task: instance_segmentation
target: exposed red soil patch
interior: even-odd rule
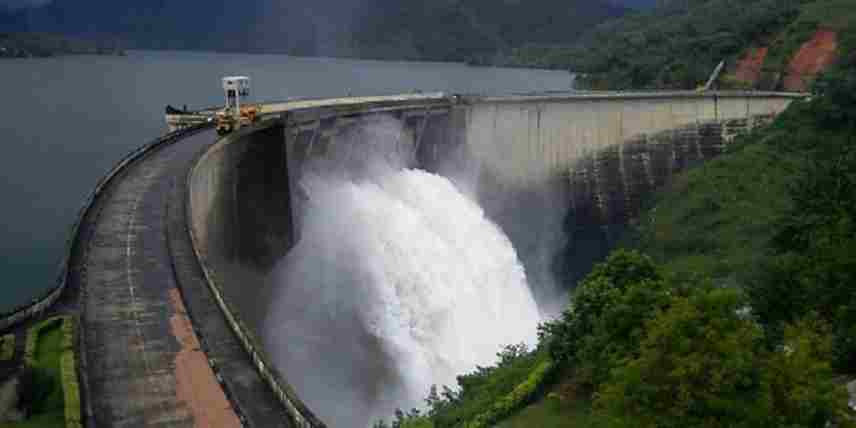
[[[824,70],[835,61],[838,42],[836,33],[828,30],[820,30],[815,33],[814,38],[803,44],[794,57],[790,61],[784,81],[784,89],[792,91],[803,91],[807,89],[807,83]]]
[[[738,61],[736,65],[735,76],[738,80],[750,83],[754,85],[760,80],[763,64],[769,50],[768,46],[759,48],[751,49],[746,55]]]
[[[198,428],[216,427],[229,428],[240,428],[241,424],[234,410],[226,397],[211,368],[208,363],[207,357],[201,350],[200,344],[194,333],[178,290],[174,288],[169,291],[171,303],[175,311],[175,315],[170,319],[173,334],[181,344],[181,351],[175,356],[175,374],[177,381],[177,391],[178,399],[186,403],[194,418],[194,426]]]

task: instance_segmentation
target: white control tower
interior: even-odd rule
[[[226,110],[232,112],[237,118],[240,114],[241,97],[249,97],[250,93],[250,78],[245,76],[230,76],[222,78],[223,88],[225,93],[226,103]]]

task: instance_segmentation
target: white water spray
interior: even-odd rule
[[[431,384],[455,386],[455,376],[494,362],[502,345],[524,342],[534,345],[539,314],[521,264],[510,241],[474,201],[463,195],[448,179],[419,170],[380,168],[360,178],[305,176],[301,182],[309,196],[302,218],[302,239],[272,274],[279,285],[264,328],[266,344],[283,373],[308,405],[330,426],[365,426],[379,418],[388,418],[396,408],[421,407]]]

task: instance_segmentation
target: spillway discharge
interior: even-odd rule
[[[421,407],[431,384],[455,386],[455,376],[495,362],[496,354],[503,345],[523,342],[534,345],[539,314],[522,266],[510,241],[476,203],[447,178],[409,167],[403,158],[391,159],[387,150],[365,150],[373,154],[356,162],[326,161],[302,174],[301,185],[305,198],[301,214],[301,240],[279,264],[271,276],[277,284],[264,327],[265,342],[283,372],[308,405],[330,426],[365,426],[380,418],[388,418],[396,408]]]

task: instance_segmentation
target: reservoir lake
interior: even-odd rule
[[[320,97],[393,94],[415,91],[496,94],[519,92],[570,90],[573,81],[570,73],[561,71],[476,67],[450,63],[402,62],[293,57],[278,55],[159,51],[130,51],[127,56],[75,56],[0,60],[0,80],[4,85],[4,95],[0,100],[0,133],[4,151],[0,159],[0,190],[3,196],[3,208],[0,212],[0,272],[4,273],[0,293],[0,314],[29,301],[55,285],[67,237],[80,207],[99,179],[125,154],[166,132],[163,108],[168,104],[193,109],[223,104],[220,78],[227,75],[246,75],[252,78],[252,102],[280,101],[294,97]]]

